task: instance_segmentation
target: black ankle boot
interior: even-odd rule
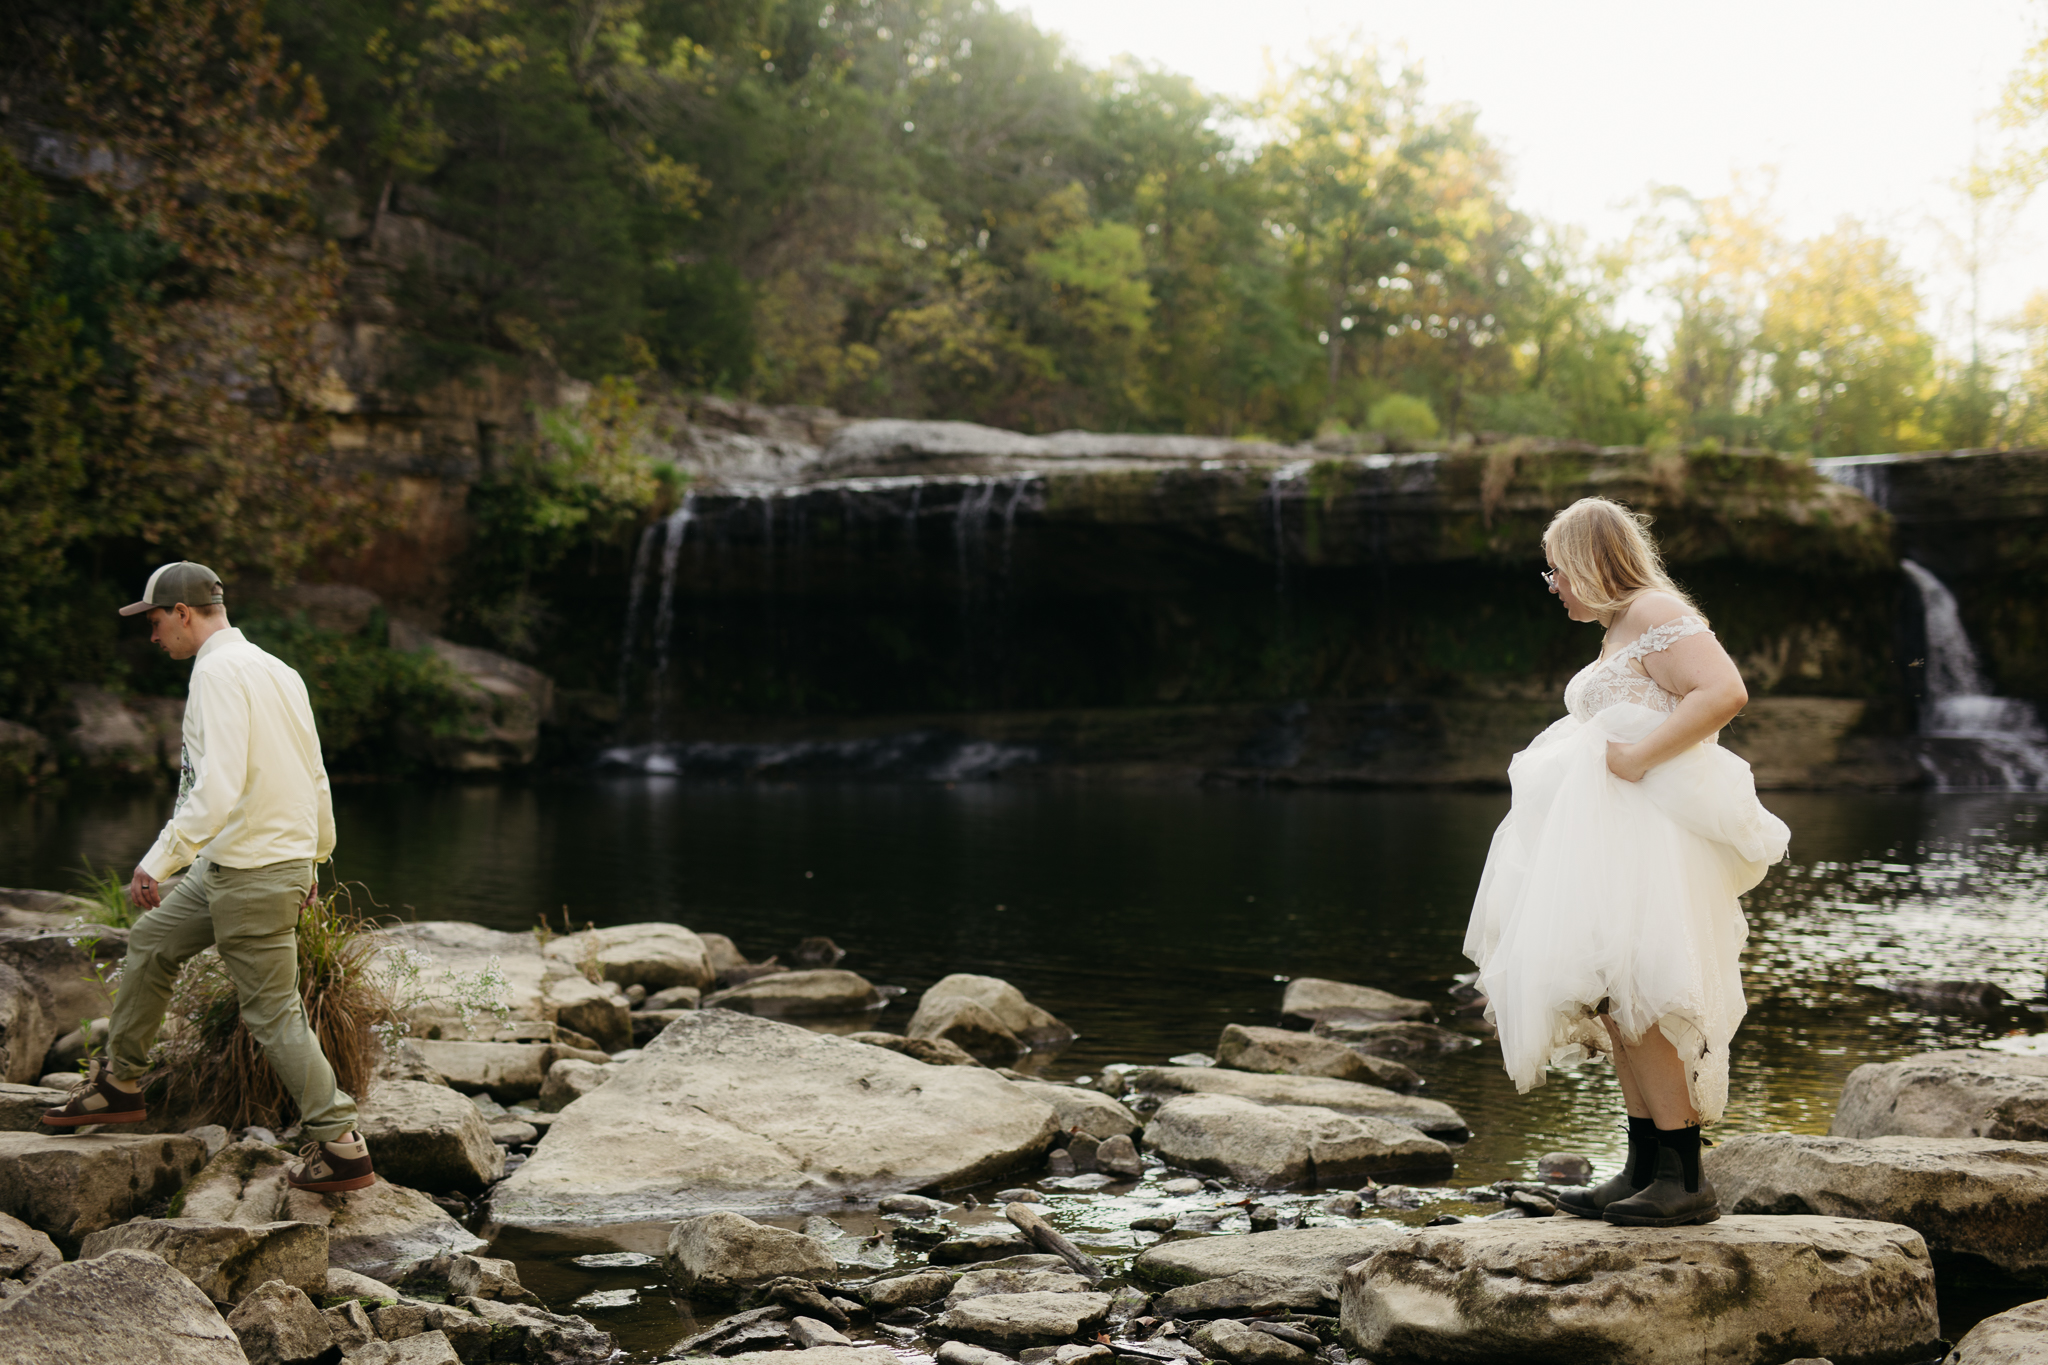
[[[1599,1218],[1608,1205],[1648,1186],[1654,1169],[1657,1146],[1657,1131],[1652,1120],[1630,1116],[1628,1120],[1628,1157],[1621,1171],[1599,1186],[1565,1191],[1557,1199],[1561,1211],[1578,1217]]]
[[[1701,1132],[1696,1125],[1674,1130],[1657,1130],[1658,1147],[1653,1181],[1638,1193],[1607,1205],[1602,1214],[1606,1221],[1620,1226],[1667,1227],[1709,1223],[1719,1218],[1718,1197],[1700,1167]]]

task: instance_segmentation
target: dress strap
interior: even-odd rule
[[[1707,624],[1697,616],[1685,614],[1645,631],[1622,650],[1622,655],[1631,659],[1640,659],[1648,654],[1665,650],[1680,640],[1692,635],[1711,632]]]

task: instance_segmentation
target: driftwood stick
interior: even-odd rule
[[[1106,1273],[1102,1265],[1082,1251],[1051,1225],[1030,1204],[1010,1203],[1004,1208],[1005,1217],[1034,1243],[1046,1252],[1060,1257],[1077,1273],[1093,1284],[1101,1281]]]

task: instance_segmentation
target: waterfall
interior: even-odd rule
[[[1889,510],[1892,466],[1899,461],[1894,453],[1868,456],[1830,457],[1811,460],[1812,467],[1828,480],[1854,489],[1877,506]]]
[[[1275,596],[1284,600],[1286,593],[1286,541],[1283,498],[1285,485],[1305,476],[1315,463],[1311,460],[1301,460],[1288,463],[1274,470],[1269,477],[1266,498],[1270,511],[1275,570]]]
[[[628,706],[633,649],[639,610],[644,597],[646,580],[657,529],[657,525],[648,525],[643,531],[638,543],[632,566],[627,607],[621,641],[618,677],[618,700],[622,719]]]
[[[671,637],[673,632],[675,583],[680,551],[695,513],[695,494],[686,494],[681,505],[665,522],[667,533],[662,552],[661,582],[654,623],[655,660],[654,674],[655,712],[657,725],[665,702],[664,683],[671,658]]]
[[[1900,564],[1918,592],[1924,613],[1926,644],[1926,700],[1919,725],[1923,737],[1947,742],[1922,751],[1922,762],[1940,790],[1987,789],[2033,791],[2048,790],[2048,731],[2026,701],[1993,695],[1962,624],[1953,595],[1937,577],[1910,559]]]

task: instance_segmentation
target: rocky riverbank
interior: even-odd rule
[[[550,939],[437,922],[382,931],[380,954],[419,953],[436,973],[497,963],[509,1015],[469,1033],[446,1004],[421,1004],[362,1110],[381,1180],[368,1191],[316,1198],[285,1189],[280,1135],[198,1124],[177,1132],[39,1133],[34,1116],[63,1095],[59,1076],[0,1086],[0,1360],[446,1363],[774,1358],[789,1365],[1228,1362],[1239,1365],[1468,1360],[1920,1362],[1943,1358],[1942,1276],[1972,1266],[2022,1282],[2042,1276],[2048,1152],[2033,1118],[2048,1107],[2048,1059],[2015,1051],[1957,1050],[1856,1072],[1832,1137],[1738,1136],[1708,1154],[1727,1217],[1681,1232],[1617,1229],[1556,1216],[1555,1184],[1458,1180],[1466,1119],[1426,1093],[1433,1059],[1484,1042],[1469,1002],[1407,999],[1353,983],[1295,979],[1275,1003],[1286,1028],[1231,1024],[1208,1055],[1133,1060],[1059,1083],[1042,1073],[1072,1031],[999,978],[958,973],[925,990],[899,1033],[882,1029],[894,992],[842,967],[830,940],[806,940],[779,962],[748,962],[725,936],[664,924],[627,925]],[[78,973],[56,904],[0,929],[0,969],[11,972],[8,1053],[47,1061],[56,1042],[22,1001],[50,1016]],[[1958,1364],[2048,1355],[2047,1301],[1986,1318],[1947,1357]],[[503,1254],[547,1240],[590,1247],[570,1263],[607,1286],[562,1299],[548,1263]],[[1546,1181],[1593,1179],[1590,1162],[1558,1154],[1542,1161]]]

